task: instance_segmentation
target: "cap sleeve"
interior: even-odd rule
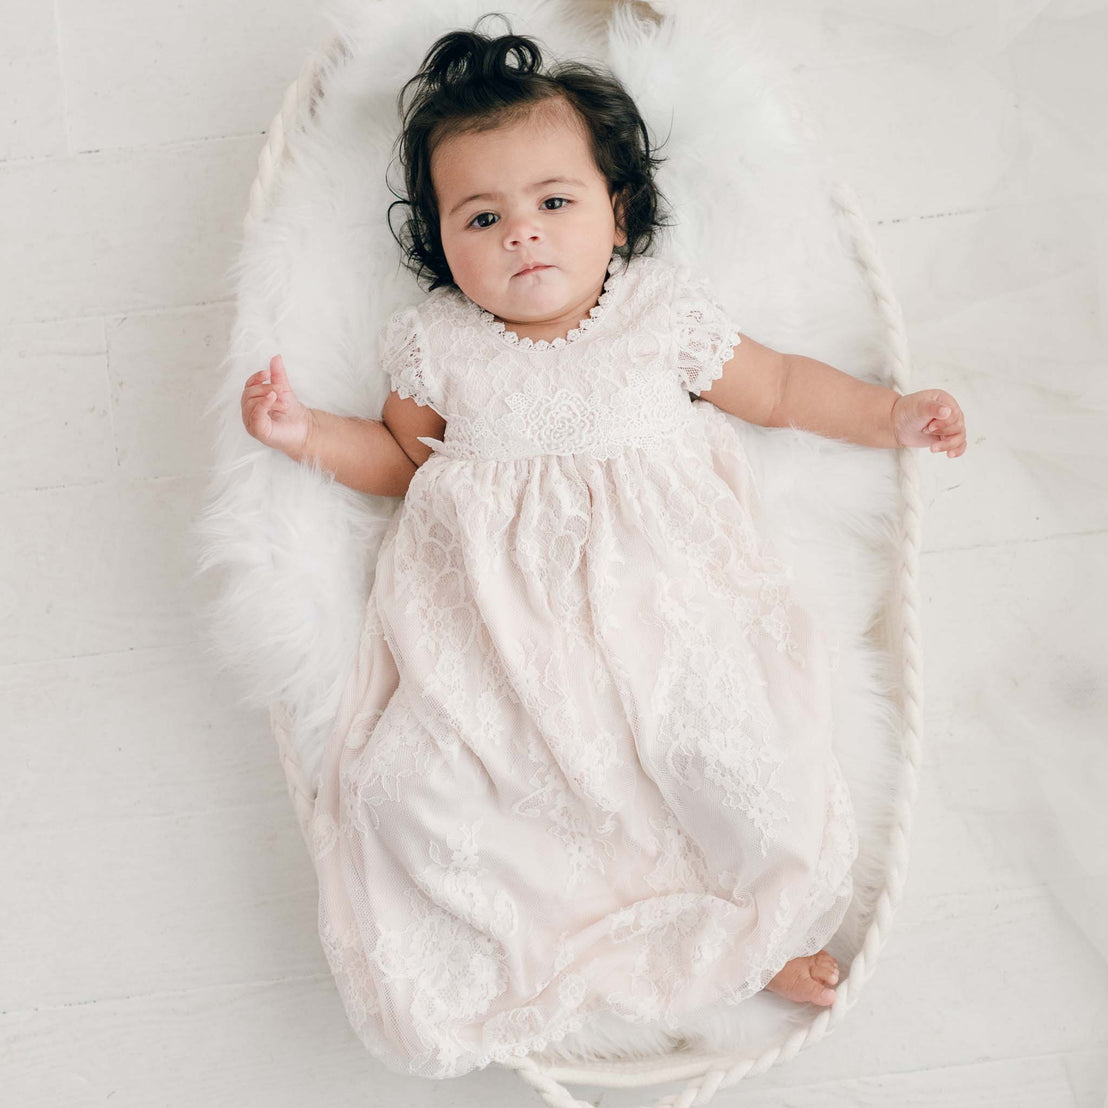
[[[397,309],[389,318],[385,326],[381,350],[381,365],[390,378],[392,386],[402,398],[413,398],[418,404],[431,407],[441,414],[443,405],[440,384],[430,352],[425,328],[418,309],[414,306]]]
[[[738,329],[709,281],[693,272],[686,266],[676,266],[673,300],[674,320],[677,342],[677,371],[682,384],[686,389],[699,395],[722,375],[724,366],[733,356],[734,348],[741,340]]]

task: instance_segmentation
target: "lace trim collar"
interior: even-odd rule
[[[563,348],[576,340],[599,322],[604,315],[607,306],[625,274],[624,259],[617,253],[613,253],[607,268],[607,277],[597,303],[583,320],[564,337],[559,337],[552,340],[533,340],[529,337],[520,337],[513,331],[507,330],[504,323],[495,319],[495,314],[482,308],[473,301],[466,298],[477,310],[481,321],[510,345],[526,350],[539,350]]]

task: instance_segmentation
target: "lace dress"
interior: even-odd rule
[[[756,490],[736,427],[712,403],[689,396],[709,387],[741,338],[707,283],[685,268],[654,257],[612,258],[600,303],[564,340],[522,340],[453,287],[393,313],[384,332],[383,364],[399,394],[432,407],[448,421],[383,537],[357,655],[324,758],[312,827],[321,941],[350,1022],[370,1052],[396,1072],[442,1079],[539,1050],[602,1017],[679,1029],[683,1014],[739,1003],[764,987],[790,958],[821,950],[846,915],[858,845],[850,796],[831,746],[828,657],[820,630],[792,594],[791,576],[758,535]]]

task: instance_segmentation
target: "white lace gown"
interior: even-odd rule
[[[819,628],[793,594],[791,573],[759,538],[753,476],[734,425],[699,393],[718,378],[740,336],[709,285],[686,268],[651,257],[613,258],[599,305],[565,340],[521,340],[457,289],[441,288],[393,314],[384,333],[383,362],[397,391],[439,411],[448,428],[414,478],[382,541],[357,657],[324,758],[312,829],[322,945],[352,1025],[370,1052],[396,1072],[442,1079],[547,1047],[600,1016],[678,1029],[683,1014],[742,1001],[763,988],[790,958],[821,950],[846,915],[858,845],[851,799],[832,749],[827,650]]]

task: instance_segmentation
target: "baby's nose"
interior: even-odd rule
[[[520,217],[508,224],[505,228],[507,242],[516,243],[523,241],[535,241],[541,239],[542,231],[535,222],[528,217]]]

